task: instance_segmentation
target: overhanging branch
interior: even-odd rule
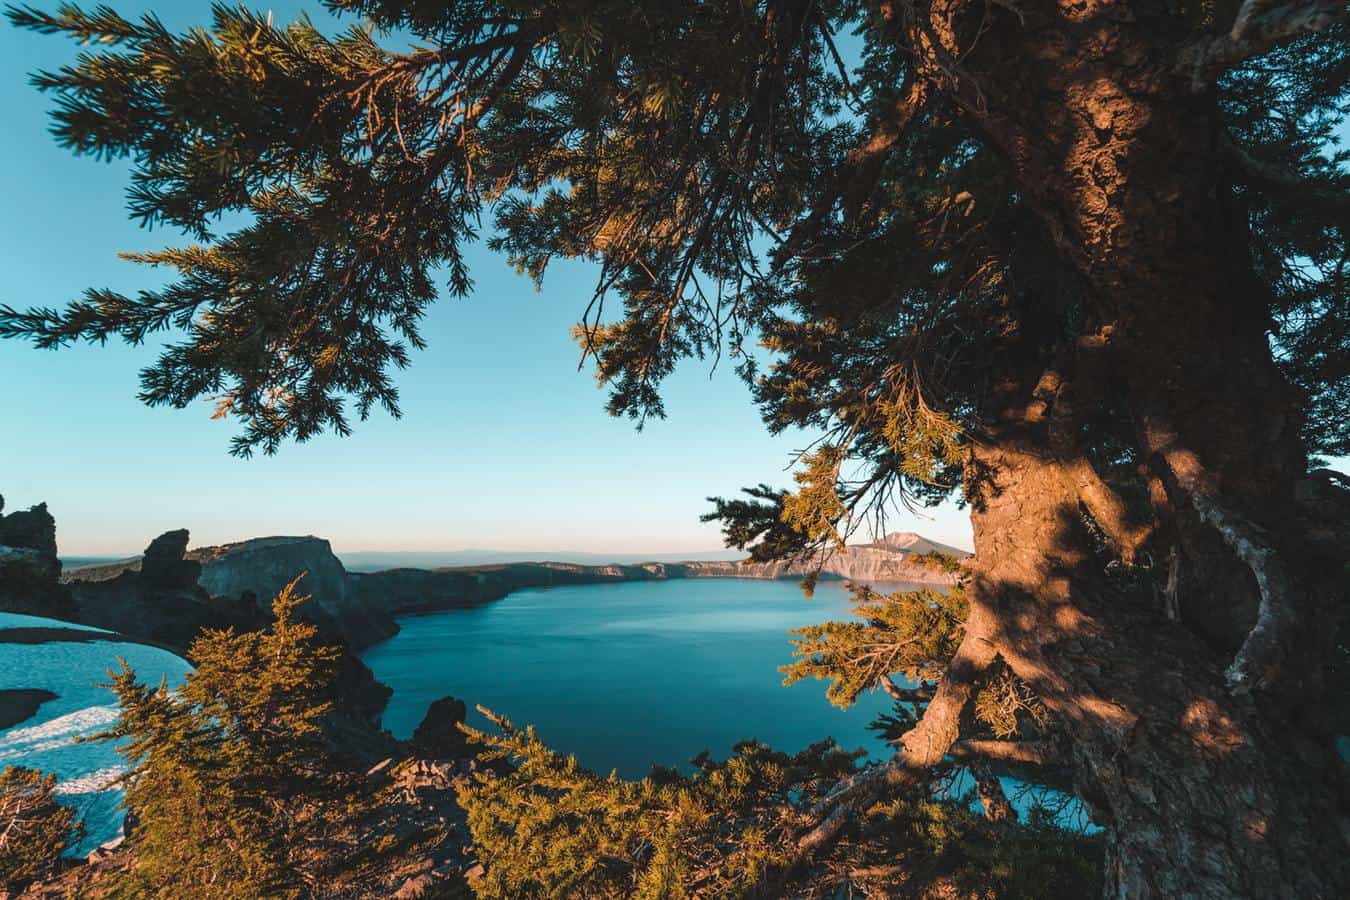
[[[894,700],[901,703],[927,703],[933,699],[936,689],[935,685],[929,684],[923,684],[914,688],[903,688],[896,684],[890,676],[883,676],[878,679],[879,686]]]
[[[1221,138],[1221,145],[1227,155],[1237,164],[1240,182],[1269,194],[1277,194],[1301,206],[1307,206],[1330,210],[1350,210],[1350,191],[1345,190],[1345,183],[1331,186],[1256,158],[1237,144],[1231,137],[1225,136]]]
[[[1228,32],[1204,37],[1187,46],[1178,54],[1175,66],[1177,73],[1190,76],[1192,90],[1201,92],[1227,70],[1251,58],[1258,56],[1300,36],[1324,30],[1345,14],[1344,4],[1338,0],[1298,0],[1283,4],[1269,0],[1245,0]]]
[[[1058,747],[1049,741],[971,740],[955,741],[948,753],[955,759],[963,762],[979,760],[1037,766],[1067,765],[1068,761]]]

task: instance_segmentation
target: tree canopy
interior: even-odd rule
[[[639,418],[662,413],[658,385],[679,358],[722,352],[737,355],[773,429],[797,424],[830,430],[834,442],[870,462],[864,486],[952,487],[952,440],[974,421],[990,381],[990,344],[1006,321],[1005,292],[1016,255],[1046,252],[1029,200],[1010,176],[1004,152],[982,136],[956,100],[933,89],[900,32],[898,6],[857,2],[478,2],[454,4],[329,2],[360,21],[339,35],[221,4],[210,28],[174,34],[152,16],[128,21],[106,8],[10,9],[15,24],[91,43],[76,63],[33,79],[56,97],[56,138],[75,152],[133,162],[128,208],[140,222],[178,227],[196,242],[129,258],[179,273],[167,287],[133,296],[96,288],[63,310],[0,311],[0,330],[50,346],[77,339],[139,341],[164,328],[183,333],[141,377],[145,402],[181,406],[205,397],[242,424],[235,453],[351,427],[351,416],[399,406],[391,370],[405,367],[441,277],[451,295],[472,290],[462,248],[483,233],[531,278],[542,279],[552,257],[581,257],[601,264],[596,292],[577,334],[611,391],[610,411]],[[1285,370],[1306,395],[1307,435],[1317,451],[1350,451],[1346,411],[1343,152],[1327,150],[1346,104],[1344,34],[1340,24],[1278,45],[1254,63],[1217,74],[1234,189],[1251,219],[1249,253],[1272,289],[1271,324]],[[1235,11],[1185,3],[1158,26],[1179,57],[1220,31]],[[1068,275],[1037,301],[1048,328],[1073,333],[1083,314]],[[766,374],[738,350],[747,336],[765,341],[776,362]],[[974,3],[1007,29],[1012,11]]]
[[[999,739],[1022,730],[1068,742],[1074,787],[1108,829],[1107,894],[1334,895],[1350,886],[1341,848],[1338,734],[1346,733],[1344,616],[1350,505],[1344,477],[1318,469],[1320,456],[1350,454],[1350,305],[1346,304],[1347,154],[1337,144],[1350,77],[1345,6],[1324,0],[757,0],[468,0],[456,3],[331,0],[356,23],[340,34],[219,5],[209,27],[174,34],[153,16],[130,21],[103,7],[9,8],[14,24],[90,43],[75,63],[34,77],[55,99],[55,137],[75,153],[131,160],[131,215],[182,230],[196,243],[128,257],[177,272],[167,287],[130,296],[99,288],[59,309],[0,307],[0,334],[44,345],[177,334],[141,381],[144,401],[181,407],[206,398],[241,427],[234,453],[268,452],[399,403],[393,376],[423,344],[417,324],[444,280],[450,295],[473,290],[463,248],[481,236],[537,282],[555,257],[594,261],[598,284],[574,334],[609,393],[609,411],[639,421],[662,414],[660,383],[683,358],[732,356],[772,431],[799,425],[822,435],[802,456],[795,489],[751,488],[747,499],[715,501],[729,540],[759,560],[840,549],[851,531],[893,503],[931,503],[957,492],[971,510],[977,546],[958,599],[864,597],[865,631],[833,624],[799,635],[804,655],[789,674],[828,676],[841,703],[869,687],[912,691],[892,722],[897,755],[826,790],[796,851],[809,855],[963,751],[989,761],[1043,766],[1054,753]],[[897,649],[884,665],[857,651],[870,641]],[[936,682],[901,688],[889,676],[906,670]]]

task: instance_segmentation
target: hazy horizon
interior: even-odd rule
[[[377,569],[402,567],[425,568],[541,561],[572,562],[588,564],[652,562],[676,562],[695,559],[708,561],[740,559],[746,557],[746,552],[722,547],[708,547],[684,549],[654,549],[637,551],[562,549],[558,547],[457,547],[434,549],[348,549],[333,545],[334,552],[349,571],[372,571]],[[60,557],[68,567],[118,561],[138,557],[143,550],[107,553],[78,553],[61,550]],[[191,541],[190,549],[211,545]],[[971,546],[956,543],[957,548],[970,552]]]

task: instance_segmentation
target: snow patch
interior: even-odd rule
[[[0,629],[25,628],[60,628],[100,634],[109,634],[114,633],[108,630],[51,618],[4,612],[0,612]]]

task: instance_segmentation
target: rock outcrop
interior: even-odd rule
[[[896,532],[870,544],[853,545],[841,550],[830,550],[823,558],[786,562],[758,563],[748,561],[684,563],[688,577],[736,577],[773,579],[802,577],[819,569],[821,576],[870,584],[892,582],[954,584],[957,576],[933,566],[921,558],[934,553],[961,559],[970,556],[968,552],[932,541],[912,532]]]
[[[68,618],[81,623],[112,630],[139,641],[158,644],[182,655],[202,628],[255,628],[263,624],[257,610],[217,601],[197,583],[202,566],[184,557],[190,533],[180,529],[155,537],[142,557],[130,563],[71,571],[67,586],[75,600],[75,609]]]
[[[140,570],[142,578],[147,584],[159,587],[190,587],[198,585],[202,570],[200,563],[185,557],[189,536],[188,529],[179,529],[162,534],[153,540],[146,550],[141,560]]]
[[[65,618],[71,614],[73,603],[69,593],[60,583],[61,565],[57,553],[55,522],[45,503],[7,515],[3,515],[4,501],[0,496],[0,611]]]
[[[364,631],[359,623],[369,618],[358,610],[354,615],[344,606],[348,576],[326,542],[315,538],[274,538],[188,551],[189,531],[183,529],[167,532],[153,540],[142,556],[120,563],[74,570],[67,585],[76,600],[71,620],[115,631],[133,639],[158,644],[182,655],[203,628],[251,630],[266,627],[271,618],[266,602],[301,572],[307,573],[302,585],[315,599],[301,608],[300,614],[316,624],[324,641],[343,645],[332,695],[333,711],[325,720],[325,732],[335,750],[363,761],[388,752],[390,739],[378,729],[378,721],[391,693],[350,650],[347,635]],[[397,631],[391,618],[380,616],[366,630],[382,639]]]
[[[288,583],[303,575],[298,587],[301,592],[311,596],[311,603],[301,611],[317,625],[326,637],[343,640],[358,650],[396,634],[397,627],[378,605],[364,602],[351,590],[351,579],[327,540],[312,536],[293,537],[277,536],[195,549],[187,557],[201,564],[200,585],[214,596],[228,598],[254,597],[264,605]]]
[[[424,718],[413,733],[412,743],[420,754],[436,758],[456,758],[466,755],[468,744],[466,736],[458,727],[466,719],[467,707],[464,701],[452,696],[446,696],[435,701],[430,705]]]

